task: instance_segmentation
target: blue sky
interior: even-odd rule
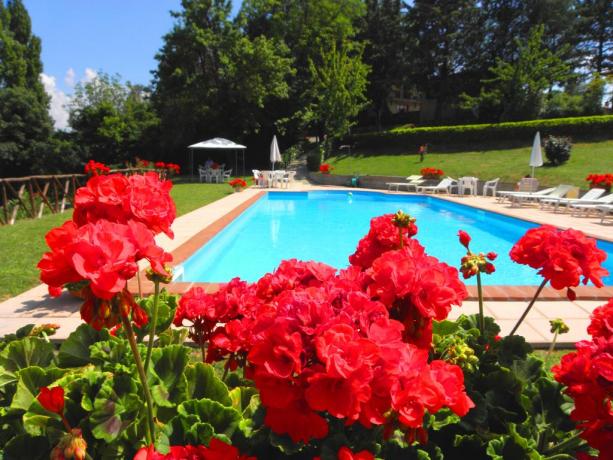
[[[32,20],[33,33],[42,38],[43,82],[52,99],[51,113],[58,128],[65,128],[67,121],[67,114],[64,108],[77,82],[93,78],[98,70],[112,74],[119,73],[123,79],[136,83],[148,84],[151,79],[151,72],[156,66],[155,55],[162,45],[162,36],[171,29],[174,20],[168,13],[172,10],[179,10],[181,0],[23,0]],[[235,13],[240,6],[240,0],[235,0],[232,5]]]

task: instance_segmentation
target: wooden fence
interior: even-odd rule
[[[0,198],[1,202],[0,225],[13,225],[18,218],[42,218],[45,208],[53,214],[62,213],[67,209],[72,208],[76,191],[80,186],[84,185],[88,178],[86,174],[61,174],[59,175],[38,175],[16,178],[0,178]],[[145,171],[141,169],[130,168],[110,171],[129,175]]]

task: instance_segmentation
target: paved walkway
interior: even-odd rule
[[[13,332],[20,327],[27,324],[58,323],[61,327],[54,338],[63,339],[81,323],[79,311],[80,301],[68,294],[64,294],[58,298],[48,298],[46,286],[40,285],[4,302],[0,303],[0,336]],[[586,329],[591,311],[604,302],[583,300],[572,302],[566,301],[538,301],[519,330],[530,343],[539,346],[547,344],[553,335],[549,332],[549,319],[562,317],[570,327],[570,332],[560,337],[559,344],[570,346],[576,341],[587,338]],[[251,188],[242,192],[229,195],[219,200],[176,219],[173,225],[175,239],[171,240],[162,234],[158,239],[158,243],[167,251],[174,250],[204,228],[222,217],[232,209],[255,196],[260,190]],[[471,197],[447,197],[446,199],[523,218],[529,214],[531,220],[580,229],[594,236],[605,239],[613,239],[612,225],[600,225],[595,218],[581,219],[572,217],[566,214],[556,214],[535,209],[513,208],[496,203],[493,198]],[[502,336],[509,332],[526,306],[525,302],[492,302],[485,302],[486,314],[495,318],[502,330]],[[468,301],[461,307],[453,310],[450,317],[454,318],[463,313],[476,313],[478,309],[477,301]],[[321,189],[326,187],[314,187],[300,181],[293,186],[292,190],[308,190]]]

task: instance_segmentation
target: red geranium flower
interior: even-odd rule
[[[606,339],[613,337],[613,297],[607,303],[593,310],[590,323],[587,330],[592,337],[602,337]]]
[[[111,169],[102,163],[94,161],[95,160],[90,160],[85,166],[84,170],[86,175],[87,174],[92,176],[96,176],[109,173]]]
[[[585,285],[589,280],[597,287],[603,287],[601,278],[608,275],[608,271],[602,267],[602,263],[606,258],[606,253],[596,247],[596,241],[585,236],[582,232],[573,229],[561,230],[548,225],[528,230],[524,236],[515,244],[510,253],[511,259],[518,263],[527,265],[539,270],[538,273],[556,289],[569,289],[569,295],[574,294],[570,288],[578,286],[581,281]]]
[[[460,243],[465,247],[468,249],[471,239],[470,235],[466,232],[462,230],[459,230],[458,234]]]
[[[257,460],[257,458],[240,454],[239,450],[235,447],[227,444],[216,438],[212,438],[208,447],[202,445],[194,446],[190,445],[182,446],[171,446],[169,454],[161,454],[155,451],[153,446],[141,448],[135,455],[133,460]]]
[[[324,163],[320,165],[319,170],[322,174],[330,174],[330,172],[334,169],[330,164]]]
[[[37,398],[42,407],[48,411],[55,413],[59,415],[63,415],[64,409],[64,390],[61,386],[57,386],[52,388],[44,387],[40,387],[40,392]]]

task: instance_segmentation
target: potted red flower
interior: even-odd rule
[[[424,167],[426,168],[422,168],[420,172],[424,179],[433,179],[437,180],[441,178],[444,174],[444,173],[441,169],[430,167]]]
[[[591,174],[586,177],[586,181],[590,182],[590,188],[600,188],[604,189],[609,193],[613,184],[613,173],[608,173],[606,174]]]
[[[324,163],[320,165],[319,169],[320,173],[325,174],[330,174],[333,169],[334,169],[330,164]]]
[[[245,187],[246,189],[247,185],[246,181],[241,178],[234,178],[233,180],[229,181],[229,186],[233,187],[235,192],[241,192]]]

